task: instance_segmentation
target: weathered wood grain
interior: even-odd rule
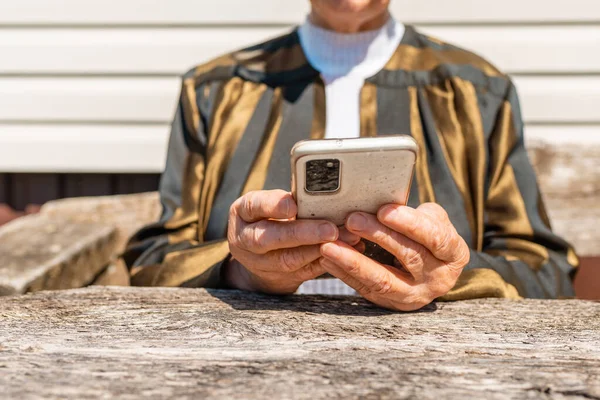
[[[99,272],[107,265],[115,251],[116,241],[116,232],[112,227],[96,223],[86,223],[74,224],[68,219],[37,214],[19,218],[0,228],[0,296],[47,289],[66,289],[80,287],[90,283]]]
[[[554,230],[574,245],[578,253],[583,256],[595,256],[600,255],[600,202],[600,134],[596,137],[586,137],[575,134],[569,137],[562,135],[534,136],[529,139],[528,147],[533,165],[537,173],[539,181],[553,226]]]
[[[278,398],[318,399],[323,398],[395,398],[584,399],[600,399],[600,303],[581,301],[521,301],[483,300],[440,304],[415,313],[390,313],[357,298],[307,296],[275,297],[232,291],[154,288],[95,288],[41,293],[4,299],[0,304],[0,386],[5,397],[71,398]]]
[[[115,255],[123,251],[130,236],[142,227],[158,220],[161,210],[159,199],[157,192],[126,195],[74,198],[51,201],[43,206],[41,212],[46,215],[70,219],[74,223],[100,223],[113,226],[117,229],[118,236],[115,251]]]

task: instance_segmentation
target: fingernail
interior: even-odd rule
[[[357,213],[355,213],[350,216],[348,220],[348,228],[349,228],[355,231],[362,231],[365,227],[367,223],[367,221],[366,217],[361,214]]]
[[[319,238],[323,241],[333,241],[337,239],[337,234],[336,229],[334,225],[329,223],[323,223],[318,226]]]
[[[335,259],[339,258],[340,252],[339,246],[334,243],[327,243],[322,245],[321,246],[321,254],[326,258],[331,259]]]
[[[359,242],[358,244],[354,246],[355,250],[356,250],[360,253],[365,253],[366,249],[364,242]]]

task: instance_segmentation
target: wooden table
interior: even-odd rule
[[[158,397],[221,398],[416,398],[420,399],[513,398],[600,399],[600,303],[585,301],[506,301],[493,299],[433,305],[416,313],[392,313],[355,298],[309,296],[273,297],[238,292],[156,288],[93,288],[2,298],[0,310],[0,397],[97,398],[116,396],[120,398]]]

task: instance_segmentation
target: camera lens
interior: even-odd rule
[[[338,190],[340,186],[340,161],[337,159],[322,159],[318,160],[311,160],[306,162],[306,180],[305,191],[312,193],[321,193],[334,192]]]

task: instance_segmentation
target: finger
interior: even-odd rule
[[[343,277],[352,282],[347,283],[360,293],[366,295],[373,294],[383,295],[394,292],[405,292],[410,289],[411,285],[406,276],[402,276],[401,271],[395,271],[392,266],[388,268],[370,259],[342,242],[338,241],[332,243],[328,243],[321,245],[321,253],[324,258],[332,262],[343,270],[347,276]],[[323,266],[327,269],[326,265]]]
[[[353,246],[355,250],[359,252],[360,253],[364,253],[366,250],[366,245],[363,241],[359,241],[355,246]]]
[[[449,217],[446,211],[439,204],[433,203],[424,203],[420,205],[415,209],[428,215],[435,220],[439,220],[444,222],[449,222]]]
[[[262,220],[252,224],[248,224],[242,227],[238,234],[235,244],[243,249],[256,254],[265,254],[274,250],[298,247],[302,246],[318,244],[337,240],[338,236],[338,228],[332,223],[327,221],[307,220],[299,220],[282,222],[278,221]]]
[[[413,311],[421,308],[431,301],[421,294],[421,289],[417,287],[413,287],[404,292],[396,292],[391,295],[379,295],[375,292],[365,293],[365,287],[361,282],[350,275],[342,268],[328,259],[322,258],[321,263],[325,271],[341,280],[354,289],[365,298],[382,307],[397,311]]]
[[[292,273],[297,271],[309,264],[321,258],[320,249],[320,245],[313,245],[311,246],[305,246],[288,249],[278,250],[271,252],[266,255],[254,255],[257,257],[265,257],[270,261],[266,262],[260,262],[256,265],[264,265],[264,267],[259,269],[266,271],[273,271],[288,272]]]
[[[309,280],[315,279],[319,277],[327,272],[322,266],[320,260],[323,259],[319,256],[317,260],[314,261],[309,264],[304,266],[294,273],[294,278],[301,282],[305,282]]]
[[[250,223],[265,219],[291,219],[296,215],[297,209],[296,203],[293,199],[291,194],[282,190],[270,190],[268,191],[254,191],[246,194],[234,202],[231,208],[231,212],[238,216],[245,222]]]
[[[347,271],[340,267],[332,261],[324,257],[319,260],[322,267],[326,272],[340,280],[353,289],[359,294],[366,298],[369,297],[368,288],[367,290],[366,286],[357,279],[348,273]]]
[[[361,238],[361,237],[353,233],[352,233],[345,228],[340,228],[339,231],[339,240],[340,240],[351,246],[354,246],[360,242]]]
[[[351,214],[347,220],[346,225],[349,230],[359,235],[368,240],[377,244],[395,256],[416,281],[420,281],[423,279],[424,269],[426,265],[430,265],[434,258],[432,254],[422,245],[396,232],[384,225],[373,215],[359,212]]]
[[[426,212],[408,207],[395,205],[386,205],[380,209],[377,216],[380,221],[392,230],[401,234],[426,247],[437,259],[448,262],[456,262],[457,250],[462,247],[462,239],[449,221],[446,213],[438,206],[441,211],[436,211],[432,215],[431,206],[426,206],[428,207]]]
[[[470,261],[470,251],[469,247],[463,238],[458,234],[447,213],[442,207],[435,203],[424,203],[416,209],[428,215],[434,220],[438,219],[445,220],[450,231],[452,231],[457,242],[454,262],[450,262],[450,266],[455,266],[463,267]]]

